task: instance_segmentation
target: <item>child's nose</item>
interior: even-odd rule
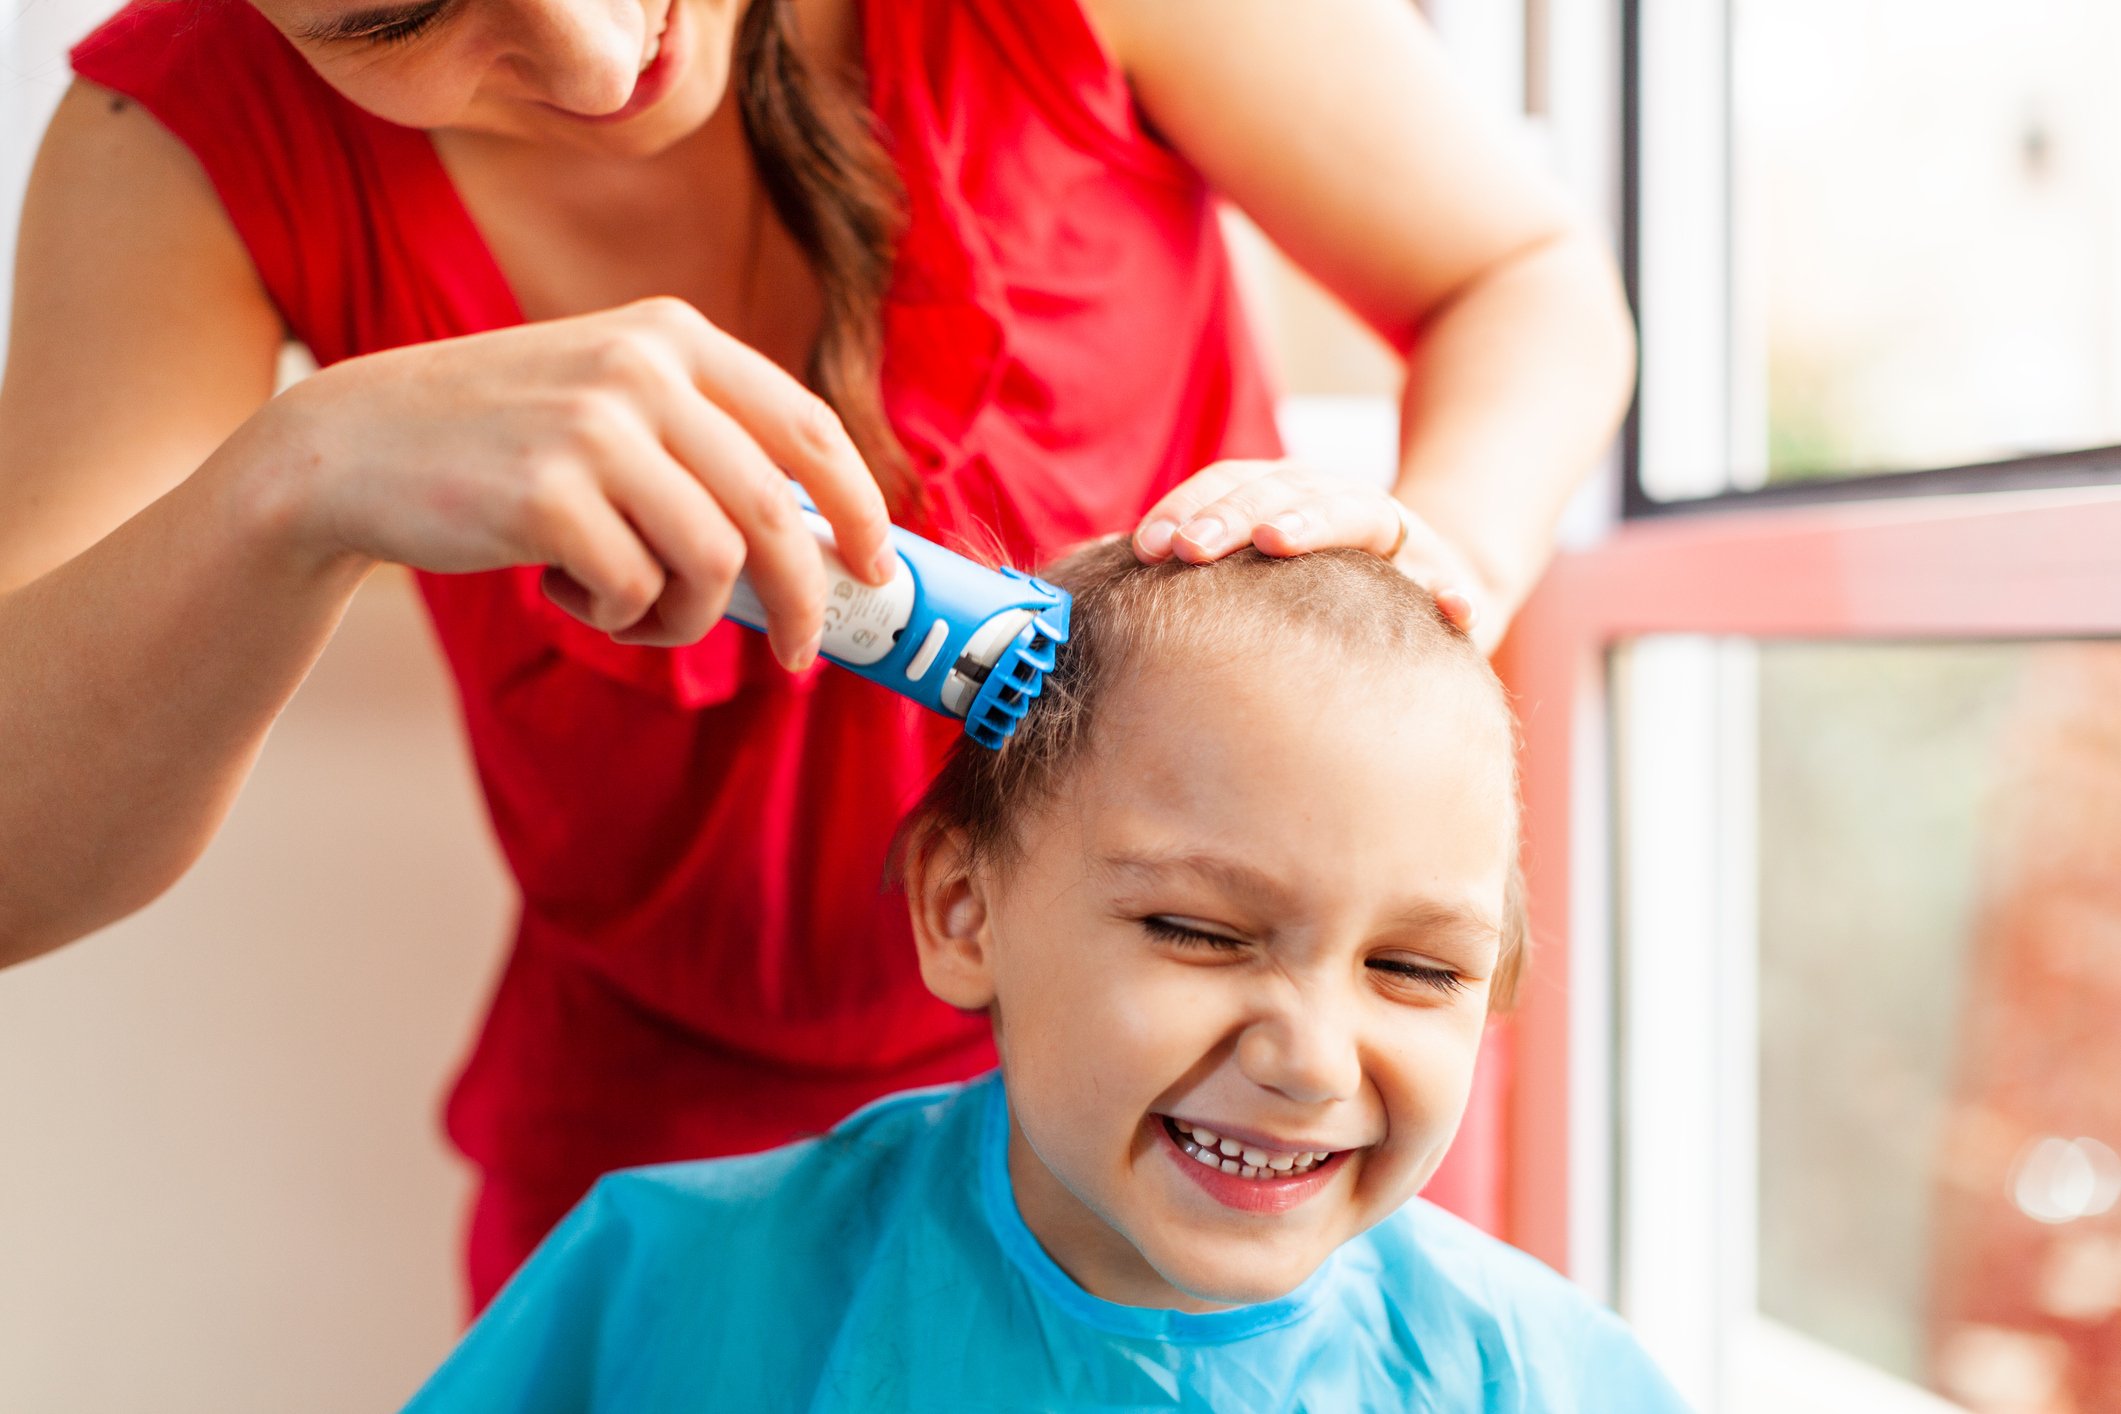
[[[1248,1026],[1238,1040],[1237,1058],[1240,1069],[1250,1081],[1299,1103],[1316,1104],[1355,1098],[1361,1086],[1361,1065],[1352,1022],[1340,1009],[1313,998],[1296,998]]]

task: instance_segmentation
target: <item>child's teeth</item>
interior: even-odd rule
[[[1288,1153],[1263,1150],[1217,1134],[1205,1128],[1171,1121],[1179,1137],[1181,1150],[1200,1163],[1223,1172],[1249,1179],[1275,1178],[1305,1173],[1331,1156],[1330,1151],[1300,1151]]]

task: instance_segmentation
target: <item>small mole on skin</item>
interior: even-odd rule
[[[115,96],[111,99],[109,111],[113,114],[121,113],[131,106],[131,100],[121,96]]]

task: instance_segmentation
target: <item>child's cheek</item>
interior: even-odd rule
[[[1043,967],[1022,977],[1011,993],[1009,1026],[1016,1031],[1011,1053],[1038,1067],[1040,1074],[1072,1073],[1114,1105],[1130,1106],[1136,1119],[1215,1047],[1217,1033],[1213,1001],[1185,970],[1149,965],[1124,956],[1084,957],[1067,966]]]
[[[1444,1011],[1418,1017],[1421,1023],[1376,1049],[1370,1077],[1384,1102],[1391,1152],[1385,1178],[1393,1192],[1382,1196],[1394,1206],[1412,1194],[1433,1175],[1457,1129],[1469,1100],[1482,1029],[1480,1023]]]
[[[1144,1118],[1184,1082],[1216,1044],[1213,1009],[1188,971],[1120,950],[1085,949],[1069,959],[1049,959],[1008,980],[998,1032],[1012,1092],[1027,1128],[1036,1127],[1044,1138],[1039,1148],[1078,1192],[1117,1179],[1140,1155]]]

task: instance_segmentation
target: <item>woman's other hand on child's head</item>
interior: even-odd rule
[[[1381,488],[1347,477],[1321,473],[1294,459],[1220,461],[1202,469],[1168,493],[1144,515],[1132,538],[1136,554],[1147,563],[1175,558],[1191,563],[1209,563],[1249,544],[1277,558],[1344,546],[1385,558],[1437,598],[1439,608],[1467,633],[1474,633],[1487,618],[1482,602],[1492,596],[1479,567],[1422,518]]]
[[[1099,682],[1062,681],[1096,725],[1062,750],[1058,779],[1011,818],[1007,848],[975,847],[965,827],[916,831],[906,862],[924,974],[936,994],[962,1008],[992,1007],[1015,1121],[1010,1169],[1024,1218],[1058,1262],[1091,1292],[1129,1304],[1202,1308],[1270,1300],[1300,1285],[1335,1248],[1395,1211],[1433,1174],[1461,1118],[1493,988],[1506,994],[1515,970],[1515,817],[1510,724],[1490,674],[1463,638],[1427,653],[1350,650],[1323,621],[1259,635],[1250,654],[1213,640],[1168,644],[1150,672],[1132,659],[1082,669]],[[1186,594],[1155,609],[1166,635],[1209,607]],[[1193,574],[1140,570],[1182,592]]]

